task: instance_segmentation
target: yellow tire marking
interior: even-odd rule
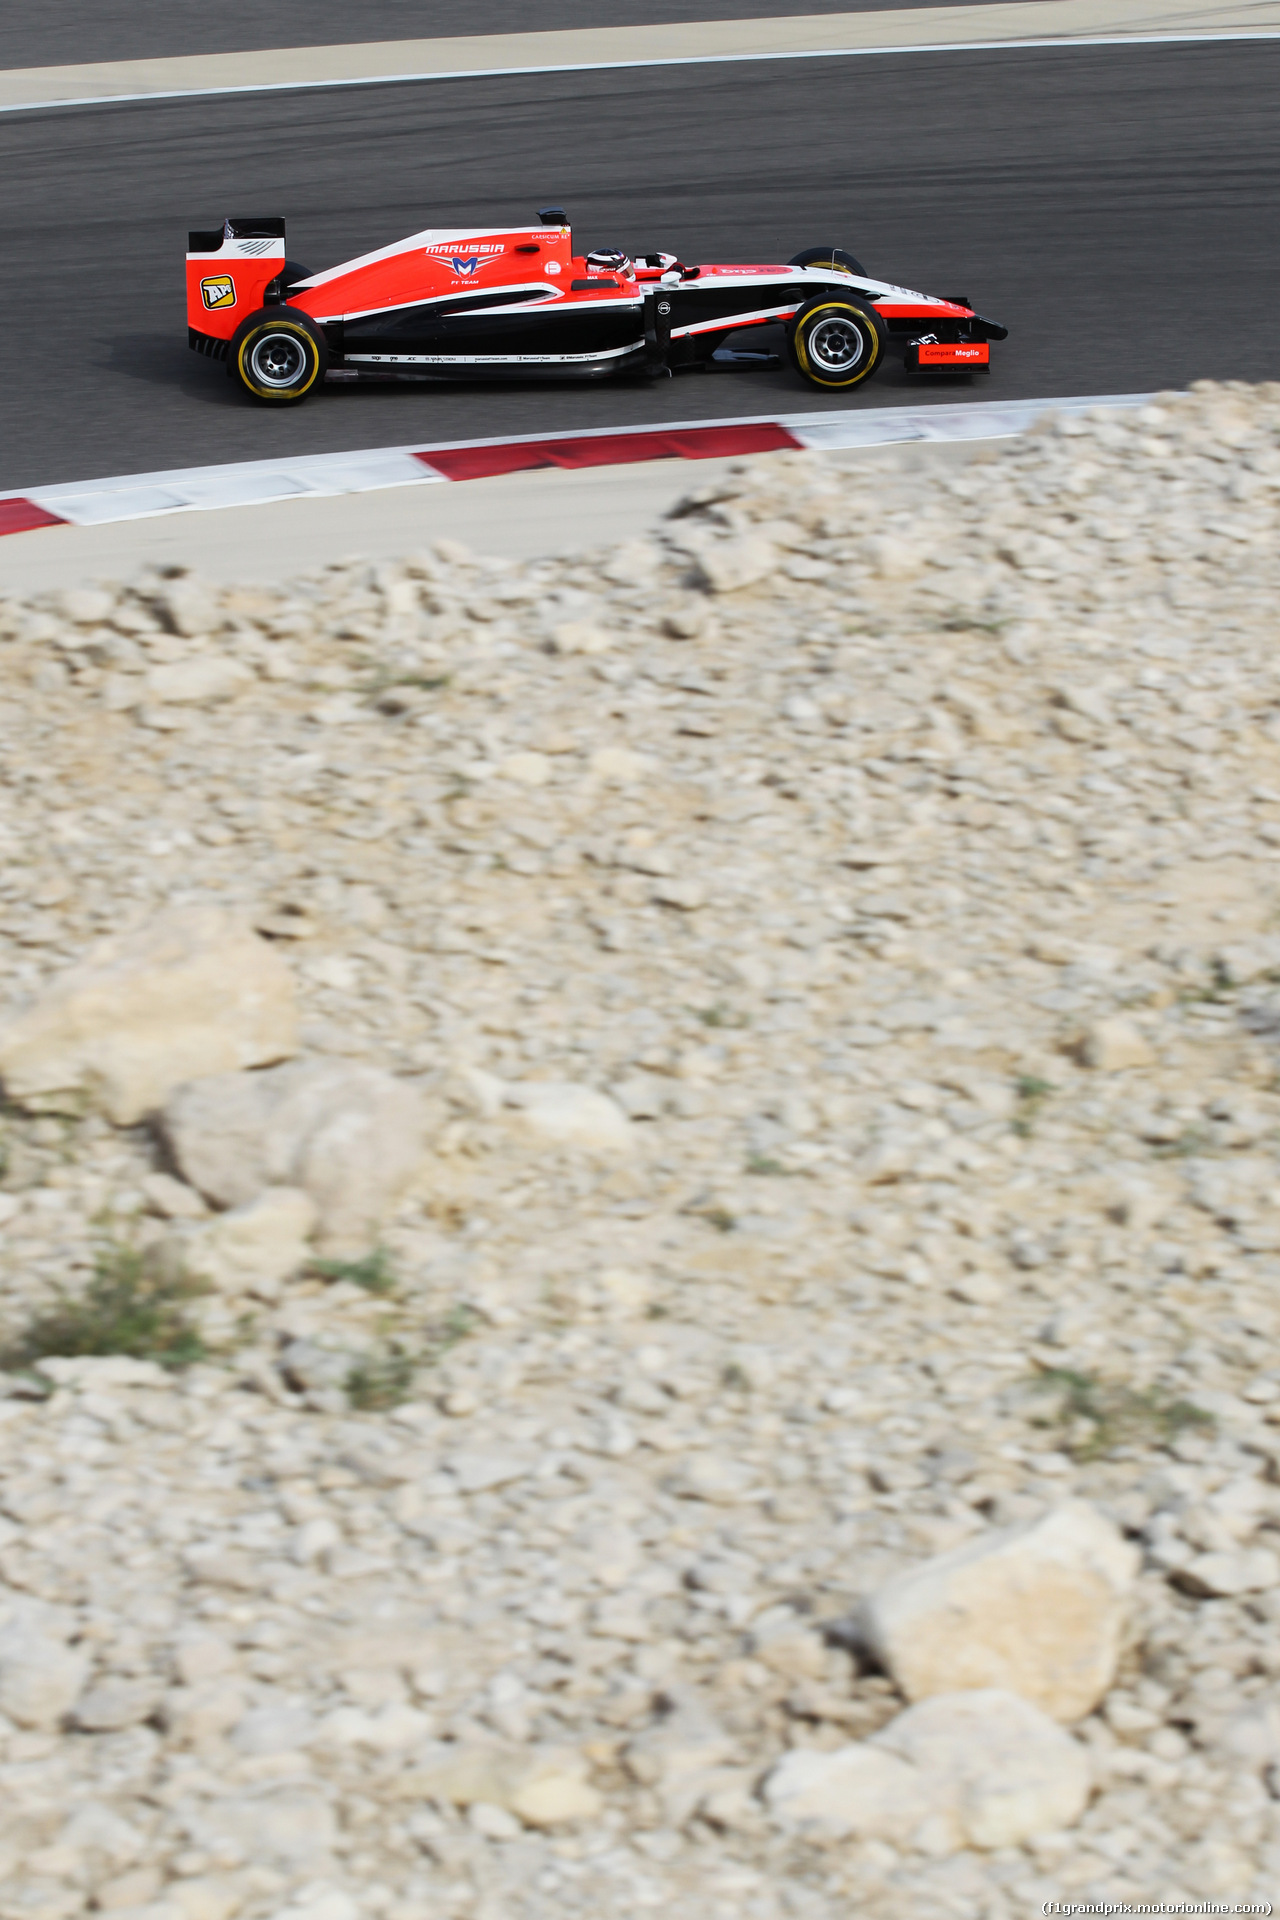
[[[833,388],[844,388],[858,383],[870,375],[878,365],[882,352],[882,345],[879,334],[869,322],[865,313],[860,309],[839,301],[826,301],[808,312],[797,327],[795,335],[795,350],[803,372],[817,384]],[[847,380],[831,379],[813,370],[804,347],[804,331],[808,322],[817,316],[832,311],[841,311],[853,314],[865,324],[873,342],[873,349],[869,362]]]
[[[320,361],[314,340],[306,329],[286,322],[273,321],[261,323],[246,335],[238,356],[239,373],[246,387],[257,396],[271,400],[288,400],[301,397],[307,393],[318,375]],[[306,344],[312,359],[312,374],[303,386],[283,392],[276,389],[264,389],[256,384],[246,367],[246,354],[264,330],[284,331],[301,338]]]

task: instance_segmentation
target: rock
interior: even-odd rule
[[[34,1370],[56,1384],[82,1391],[109,1393],[120,1388],[159,1388],[171,1385],[171,1376],[154,1361],[138,1360],[125,1355],[88,1355],[84,1356],[53,1356],[37,1361]]]
[[[276,952],[236,912],[213,906],[173,908],[136,932],[107,938],[0,1031],[0,1078],[10,1099],[33,1110],[73,1111],[96,1106],[118,1125],[133,1125],[160,1106],[179,1083],[199,1076],[281,1060],[297,1048],[297,1015],[292,974]]]
[[[100,589],[80,587],[63,589],[58,596],[58,611],[69,621],[79,626],[90,627],[96,626],[109,618],[113,604],[111,596]]]
[[[753,1485],[755,1476],[748,1464],[717,1453],[698,1451],[693,1453],[673,1478],[672,1489],[683,1497],[720,1505],[734,1505],[743,1499]]]
[[[201,1196],[194,1188],[164,1172],[154,1172],[146,1176],[139,1185],[151,1211],[165,1219],[192,1220],[206,1217],[208,1210]]]
[[[161,665],[149,669],[145,679],[145,690],[152,698],[166,705],[206,705],[230,699],[254,678],[252,671],[233,656],[209,655]]]
[[[534,1469],[536,1461],[532,1455],[503,1454],[485,1451],[465,1450],[449,1456],[445,1464],[463,1492],[471,1494],[511,1484],[527,1477]]]
[[[505,1084],[502,1097],[504,1106],[517,1114],[526,1131],[548,1144],[577,1147],[593,1153],[607,1155],[630,1152],[634,1146],[634,1132],[630,1121],[615,1101],[594,1089],[568,1082],[534,1081]]]
[[[929,1852],[946,1852],[965,1845],[988,1849],[1016,1846],[1038,1834],[1071,1826],[1085,1809],[1091,1775],[1086,1750],[1039,1710],[1015,1695],[992,1689],[939,1695],[907,1710],[869,1740],[822,1753],[795,1748],[774,1768],[765,1782],[764,1797],[775,1817],[788,1824],[814,1824],[832,1834],[926,1846]]]
[[[109,1677],[83,1693],[75,1704],[74,1719],[78,1727],[87,1732],[112,1732],[145,1723],[159,1707],[160,1691],[152,1681]]]
[[[235,1671],[237,1664],[235,1651],[219,1634],[197,1630],[183,1637],[174,1651],[174,1669],[179,1678],[188,1685],[194,1685]]]
[[[584,622],[571,622],[558,625],[552,629],[552,643],[554,651],[561,654],[599,654],[608,651],[613,643],[613,638],[607,630],[600,626]]]
[[[160,590],[153,599],[156,611],[174,633],[191,637],[202,636],[212,632],[221,622],[222,616],[212,589],[194,578],[178,580]]]
[[[188,1818],[188,1828],[195,1845],[216,1855],[225,1849],[235,1856],[250,1858],[258,1865],[315,1873],[326,1862],[337,1831],[332,1807],[319,1791],[304,1787],[285,1786],[207,1800]]]
[[[518,785],[534,788],[545,786],[551,778],[551,760],[540,752],[527,751],[510,754],[500,764],[498,770],[502,777]]]
[[[76,1702],[89,1666],[88,1657],[20,1618],[0,1628],[0,1711],[20,1727],[43,1730],[56,1728]]]
[[[1269,1547],[1202,1552],[1177,1569],[1175,1576],[1177,1584],[1188,1592],[1204,1597],[1222,1597],[1265,1591],[1280,1585],[1280,1557]]]
[[[285,1380],[294,1390],[305,1393],[345,1392],[355,1361],[355,1356],[347,1350],[324,1347],[315,1342],[303,1339],[293,1339],[286,1344],[279,1355],[279,1369]]]
[[[415,1086],[373,1067],[337,1060],[300,1060],[256,1075],[220,1075],[183,1085],[167,1103],[162,1122],[165,1141],[184,1177],[218,1207],[244,1206],[268,1187],[302,1188],[316,1205],[319,1249],[328,1255],[362,1254],[373,1244],[382,1220],[420,1168],[425,1139],[425,1114]]]
[[[775,1817],[789,1825],[815,1825],[834,1835],[886,1840],[904,1845],[935,1808],[934,1783],[924,1778],[911,1763],[881,1748],[855,1743],[826,1752],[797,1748],[788,1752],[769,1774],[763,1787],[764,1800]]]
[[[965,1689],[997,1687],[1015,1692],[1058,1720],[1071,1722],[1089,1711],[1105,1693],[1115,1672],[1128,1594],[1137,1570],[1138,1554],[1111,1523],[1084,1501],[1070,1501],[1038,1520],[978,1536],[934,1560],[898,1576],[863,1604],[859,1625],[868,1647],[912,1701]]]
[[[983,1306],[996,1305],[1004,1296],[1004,1288],[993,1274],[981,1269],[973,1269],[962,1273],[952,1281],[948,1290],[955,1298],[968,1304]]]
[[[203,1280],[220,1292],[232,1295],[247,1293],[273,1300],[282,1282],[298,1272],[310,1256],[309,1238],[317,1223],[317,1207],[309,1194],[296,1187],[267,1187],[251,1201],[226,1212],[172,1243],[185,1271],[192,1277]]]
[[[543,1829],[593,1818],[604,1809],[604,1797],[577,1772],[563,1770],[550,1772],[531,1781],[511,1795],[511,1811],[528,1826]]]
[[[1083,1811],[1091,1791],[1088,1751],[1038,1708],[1017,1695],[993,1688],[936,1695],[906,1710],[872,1738],[870,1744],[911,1763],[924,1777],[937,1780],[939,1802],[954,1803],[964,1841],[973,1846],[988,1849],[1018,1846],[1037,1834],[1071,1827]]]
[[[315,1724],[309,1712],[302,1708],[264,1706],[251,1709],[237,1721],[231,1734],[231,1743],[238,1752],[247,1756],[262,1756],[296,1751],[310,1745],[315,1733]]]
[[[1153,1050],[1143,1035],[1132,1022],[1121,1017],[1100,1020],[1090,1026],[1078,1042],[1077,1051],[1081,1062],[1087,1066],[1105,1072],[1114,1072],[1152,1065],[1155,1058]]]
[[[1219,1733],[1218,1744],[1225,1752],[1254,1766],[1268,1766],[1280,1761],[1280,1703],[1273,1697],[1264,1697],[1252,1701],[1229,1716]]]
[[[767,578],[777,563],[777,551],[770,542],[756,536],[742,537],[700,545],[695,558],[696,569],[700,581],[711,593],[720,594],[740,591]]]
[[[705,886],[697,880],[686,878],[671,877],[660,879],[654,889],[653,898],[659,904],[675,908],[685,912],[694,912],[706,904],[707,895]]]
[[[446,1753],[413,1776],[414,1789],[428,1797],[466,1808],[482,1804],[502,1809],[532,1827],[548,1827],[592,1817],[603,1807],[601,1797],[587,1782],[589,1767],[585,1756],[572,1750],[554,1748],[514,1750],[473,1746]]]
[[[597,748],[592,752],[589,763],[592,774],[601,782],[624,787],[633,785],[644,779],[652,769],[651,756],[620,745]]]
[[[242,1719],[246,1705],[245,1696],[239,1684],[222,1678],[171,1689],[164,1699],[161,1711],[168,1735],[177,1745],[199,1750],[226,1733]]]
[[[680,1825],[688,1818],[714,1784],[720,1770],[733,1753],[733,1740],[692,1688],[668,1685],[663,1688],[661,1719],[628,1743],[622,1759],[627,1772],[638,1783],[656,1791],[669,1824]]]
[[[182,1920],[232,1920],[242,1905],[242,1892],[228,1877],[198,1876],[171,1882],[168,1897],[179,1910]]]
[[[151,1905],[160,1891],[162,1883],[159,1871],[156,1867],[141,1866],[98,1885],[94,1897],[95,1906],[99,1911],[130,1912],[147,1911],[150,1919]]]

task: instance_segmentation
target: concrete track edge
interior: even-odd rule
[[[983,0],[979,3],[862,13],[683,23],[294,48],[0,71],[0,113],[225,94],[663,66],[896,54],[1280,38],[1280,0],[1099,0]]]
[[[383,479],[350,490],[335,484],[342,464],[352,477],[376,461],[409,460],[410,449],[382,449],[354,454],[89,483],[100,489],[158,481],[187,484],[264,469],[298,479],[310,468],[324,484],[293,486],[249,500],[232,492],[138,515],[46,527],[12,535],[0,543],[0,593],[28,593],[105,578],[127,578],[145,565],[187,568],[224,581],[275,581],[322,567],[335,557],[353,553],[388,559],[445,536],[461,540],[476,550],[518,560],[603,545],[636,536],[687,492],[740,463],[740,457],[691,461],[672,459],[609,467],[537,470],[444,485],[420,465],[402,481]],[[917,469],[923,480],[980,456],[983,448],[1024,431],[1045,414],[1140,406],[1153,395],[1123,395],[777,417],[801,444],[845,464]],[[35,496],[68,507],[70,489],[35,489]],[[466,445],[512,445],[514,436]]]

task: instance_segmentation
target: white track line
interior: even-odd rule
[[[1280,0],[980,0],[976,3],[874,12],[617,27],[292,48],[0,71],[0,113],[234,94],[464,79],[534,76],[623,69],[895,54],[1185,44],[1221,40],[1280,39]]]
[[[1096,407],[1131,408],[1145,404],[1153,396],[1128,394],[694,420],[539,435],[510,435],[416,447],[396,447],[118,476],[83,482],[15,489],[6,498],[23,498],[74,525],[85,526],[296,498],[323,497],[411,485],[438,484],[443,477],[422,464],[432,453],[490,447],[739,426],[778,425],[812,450],[833,450],[913,442],[954,442],[1016,436],[1047,413],[1079,413]]]

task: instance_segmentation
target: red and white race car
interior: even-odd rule
[[[765,350],[759,330],[782,327],[792,365],[822,389],[849,389],[871,377],[898,339],[908,368],[949,372],[989,372],[989,341],[1006,338],[1007,329],[977,314],[965,298],[931,296],[873,279],[852,255],[835,248],[812,247],[784,265],[686,265],[669,253],[629,255],[610,248],[576,256],[564,210],[546,207],[534,227],[428,230],[316,274],[286,259],[284,218],[229,218],[221,228],[191,232],[187,260],[189,345],[221,361],[250,397],[275,404],[299,402],[323,380],[661,375],[699,367],[772,364],[777,356],[767,351],[732,351],[725,342],[750,331]]]

